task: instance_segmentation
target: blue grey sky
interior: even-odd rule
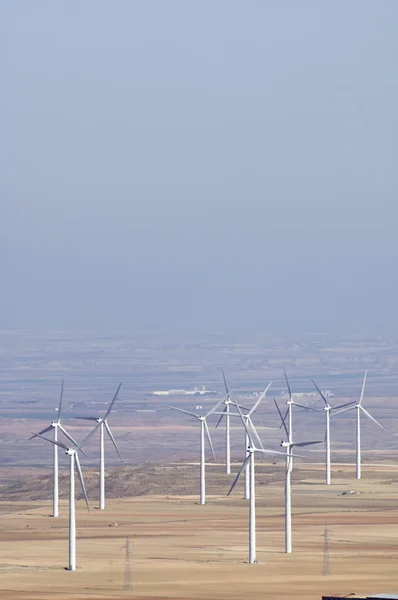
[[[398,4],[395,0],[280,1],[252,0],[140,0],[64,0],[4,0],[0,4],[1,70],[1,264],[0,325],[5,327],[134,328],[289,331],[376,331],[397,329],[398,281],[397,206]]]

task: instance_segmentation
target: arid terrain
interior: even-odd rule
[[[130,482],[128,498],[109,498],[105,513],[96,509],[96,474],[86,472],[91,508],[89,514],[81,500],[77,503],[77,536],[78,572],[67,572],[67,500],[61,502],[62,517],[51,519],[50,493],[44,476],[17,490],[20,500],[13,500],[13,489],[4,487],[1,495],[0,597],[13,599],[146,597],[181,599],[255,599],[269,598],[319,600],[322,594],[335,593],[349,594],[392,593],[398,591],[398,467],[394,464],[364,464],[363,480],[356,483],[352,465],[336,464],[333,468],[333,484],[327,487],[323,482],[323,465],[296,463],[293,481],[293,555],[284,555],[283,480],[283,465],[257,463],[257,565],[247,565],[248,539],[248,505],[242,498],[242,484],[227,499],[226,494],[234,475],[225,475],[221,464],[208,467],[208,505],[198,506],[197,488],[198,464],[156,464],[109,471],[107,481],[110,496],[123,479]],[[125,546],[128,537],[131,550],[131,570],[132,592],[123,590],[125,566]],[[159,487],[164,487],[169,493],[160,493]]]
[[[3,359],[0,432],[0,597],[9,599],[158,598],[207,600],[289,598],[320,600],[322,594],[338,593],[345,594],[398,593],[398,421],[397,406],[398,344],[396,339],[311,335],[298,338],[251,336],[205,335],[200,338],[142,334],[73,332],[32,332],[4,330],[0,333],[0,349]],[[293,475],[293,555],[284,555],[284,460],[256,464],[257,518],[257,565],[248,565],[248,502],[242,499],[242,482],[230,497],[226,496],[244,454],[244,432],[238,421],[231,424],[233,474],[224,474],[225,430],[223,424],[216,430],[217,415],[208,418],[217,460],[206,465],[208,504],[198,505],[198,421],[167,408],[167,403],[204,415],[225,394],[219,366],[224,366],[233,396],[244,405],[252,407],[260,391],[273,379],[272,389],[252,418],[266,447],[278,450],[284,435],[272,398],[274,394],[283,409],[287,396],[282,367],[287,368],[293,391],[304,404],[321,409],[317,412],[294,410],[294,441],[323,439],[326,425],[322,402],[314,393],[311,376],[329,393],[332,406],[359,398],[364,370],[369,369],[364,405],[388,431],[384,432],[365,416],[362,420],[363,480],[354,479],[355,413],[349,412],[331,418],[332,486],[324,485],[324,444],[305,450],[306,460],[296,460]],[[68,572],[68,477],[66,456],[60,451],[61,518],[51,519],[52,447],[38,438],[28,441],[30,434],[46,427],[57,415],[61,379],[65,380],[62,423],[80,443],[93,425],[73,417],[103,415],[119,382],[124,384],[109,421],[125,462],[121,464],[108,438],[105,443],[107,499],[106,512],[98,511],[98,435],[93,436],[85,448],[87,455],[81,457],[91,510],[88,514],[77,486],[77,573]],[[209,396],[153,396],[153,390],[186,389],[204,385],[215,393]],[[125,549],[129,538],[132,591],[123,589],[126,570]]]

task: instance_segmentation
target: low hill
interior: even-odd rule
[[[189,463],[147,463],[142,465],[119,467],[111,467],[106,470],[106,493],[108,498],[118,498],[153,494],[162,495],[193,495],[198,494],[199,484],[199,465]],[[52,473],[24,479],[11,485],[0,488],[0,501],[10,501],[47,500],[52,498]],[[238,466],[234,466],[232,475],[225,474],[223,465],[212,465],[206,466],[206,480],[208,492],[212,494],[222,495],[227,493],[238,470]],[[258,485],[265,485],[279,481],[283,482],[284,472],[283,462],[277,465],[258,463],[256,480]],[[98,484],[99,476],[98,472],[91,470],[84,470],[84,480],[89,498],[95,498],[98,494]],[[60,497],[66,498],[68,494],[69,476],[67,472],[61,472],[59,480]],[[81,489],[76,477],[76,494],[78,498],[82,497]],[[305,474],[300,471],[300,478]]]

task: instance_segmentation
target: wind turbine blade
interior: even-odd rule
[[[235,478],[229,491],[227,494],[228,497],[232,492],[236,485],[242,473],[245,469],[250,460],[251,456],[251,454],[249,454],[244,461],[241,466],[240,470],[239,470],[237,475]]]
[[[249,439],[252,447],[255,448],[255,444],[254,444],[252,435],[251,434],[249,426],[248,428],[247,418],[246,420],[242,413],[239,405],[235,403],[234,402],[234,407],[235,405],[237,409],[243,425],[245,429]]]
[[[61,388],[59,405],[58,412],[58,418],[57,423],[59,424],[61,419],[62,403],[63,397],[63,393],[64,381],[62,378],[61,384]]]
[[[206,418],[212,414],[216,412],[216,411],[219,407],[224,401],[226,399],[226,395],[225,397],[221,398],[217,403],[205,416]]]
[[[312,382],[315,387],[320,395],[324,402],[327,407],[329,406],[329,404],[326,398],[323,393],[313,379],[311,379]]]
[[[208,426],[206,420],[206,418],[204,418],[204,424],[205,430],[209,444],[213,457],[213,458],[215,462],[216,458],[212,442]]]
[[[250,411],[250,408],[242,405],[240,403],[239,406],[241,409],[242,410]],[[236,405],[236,402],[235,403]]]
[[[41,431],[37,434],[33,434],[32,436],[27,439],[30,440],[39,435],[41,436],[42,435],[52,430],[54,428],[51,425]]]
[[[351,401],[349,402],[343,403],[343,404],[332,407],[330,408],[333,410],[342,408],[350,406],[352,406],[352,407],[356,405],[356,403],[355,401]]]
[[[72,418],[81,420],[85,420],[95,422],[97,421],[97,418],[95,417],[77,416],[76,417],[72,417]]]
[[[221,370],[224,382],[226,393],[229,398],[229,396],[230,394],[228,385],[226,379],[224,371],[222,367],[221,366]]]
[[[86,443],[94,434],[98,429],[100,426],[102,421],[105,421],[109,414],[115,402],[121,387],[122,383],[120,383],[112,400],[104,416],[101,421],[98,422],[94,428],[86,437],[77,449],[79,452]]]
[[[337,409],[345,408],[345,407],[357,405],[355,401],[351,401],[346,403],[332,407],[331,406],[331,410],[332,412],[336,410]]]
[[[116,400],[121,387],[122,383],[120,383],[114,396],[103,419],[105,421],[110,413],[113,406]]]
[[[292,442],[291,447],[296,447],[294,446],[301,447],[307,446],[309,445],[318,444],[324,442],[321,440],[319,441],[315,441],[301,442],[293,443]]]
[[[288,418],[289,409],[286,409],[285,413],[283,417],[283,421],[279,427],[280,430],[283,426],[283,422],[286,422],[287,416]]]
[[[92,430],[80,444],[77,449],[77,451],[81,451],[82,448],[87,442],[94,434],[98,429],[100,426],[102,421],[101,421],[96,424],[96,425]]]
[[[293,401],[293,404],[297,406],[306,410],[312,411],[315,412],[320,412],[320,409],[316,409],[309,406],[304,405],[295,401]]]
[[[36,434],[32,432],[32,437],[39,437],[48,442],[54,445],[56,445],[66,450],[68,450],[68,446],[67,446],[61,442],[52,440],[47,438],[40,434]]]
[[[273,398],[274,400],[274,402],[280,417],[282,425],[288,438],[289,438],[289,433],[286,425],[285,420],[280,410],[275,398]]]
[[[359,403],[360,407],[361,405],[363,400],[366,383],[367,377],[367,370],[365,370],[365,372],[362,386],[360,398]]]
[[[272,384],[272,382],[269,383],[269,384],[259,397],[259,398],[254,405],[249,411],[248,416],[250,417],[254,412],[257,408],[266,395],[269,389]]]
[[[66,437],[76,446],[78,446],[78,444],[74,438],[67,432],[61,424],[58,425],[59,428]]]
[[[240,404],[239,405],[239,406],[241,410],[250,411],[251,409]],[[220,415],[224,415],[225,411],[225,408],[223,412],[218,411],[211,413],[213,414]],[[237,404],[235,401],[230,403],[234,405],[235,406],[237,406]],[[244,414],[246,415],[244,416],[248,416],[249,412],[248,412]],[[234,414],[230,412],[229,414],[231,415]]]
[[[61,424],[58,424],[58,426],[65,436],[76,446],[78,446],[78,444],[74,438],[65,430]],[[87,455],[84,450],[80,449],[80,450],[84,456],[88,456]]]
[[[197,414],[191,412],[180,408],[168,405],[166,405],[166,407],[177,411],[183,413],[187,414],[194,417],[199,418]]]
[[[260,448],[263,448],[263,445],[258,433],[255,428],[253,423],[250,417],[246,416],[245,415],[245,420],[247,421],[249,429],[250,428],[251,428],[259,444]]]
[[[290,385],[288,379],[287,374],[285,369],[283,369],[285,379],[288,390],[288,392],[290,399],[292,399],[292,395]]]
[[[342,408],[338,410],[332,410],[330,416],[332,417],[342,413],[344,413],[348,411],[353,410],[357,407],[356,406],[355,404],[344,408]]]
[[[77,451],[75,455],[75,459],[78,475],[82,489],[86,503],[87,509],[89,512],[89,507],[88,498],[86,490],[84,483],[83,476],[80,464],[79,455],[78,457]]]
[[[256,452],[258,452],[266,454],[281,455],[284,457],[296,457],[305,458],[301,455],[299,455],[292,453],[287,454],[287,453],[282,451],[270,450],[262,448],[260,449],[256,449]]]
[[[123,462],[124,462],[122,458],[116,442],[114,437],[108,424],[107,421],[104,421],[104,424],[108,434],[112,442],[119,457],[122,463]]]
[[[378,426],[386,432],[387,432],[385,428],[371,415],[368,411],[361,406],[360,405],[360,409],[365,413],[365,415],[378,425]]]
[[[227,410],[227,407],[225,407],[215,427],[215,429],[217,429],[221,422]]]

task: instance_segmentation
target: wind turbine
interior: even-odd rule
[[[62,380],[57,420],[51,422],[49,426],[38,433],[42,435],[53,430],[53,441],[58,442],[58,429],[76,446],[78,446],[78,444],[70,434],[64,428],[61,423],[61,419],[63,396],[64,381]],[[58,446],[54,443],[53,454],[53,517],[59,517],[59,479],[58,456]],[[34,435],[28,439],[31,439],[36,436]]]
[[[266,389],[261,393],[258,399],[251,409],[246,413],[242,415],[246,422],[249,429],[252,428],[253,435],[255,436],[261,448],[263,447],[261,440],[258,435],[253,425],[251,417],[261,402],[265,397],[272,383],[270,382]],[[245,471],[244,498],[249,500],[250,496],[250,474],[249,465],[247,465]],[[247,458],[249,455],[249,448],[250,442],[246,428],[245,431],[245,453]],[[229,416],[234,416],[240,417],[239,413],[231,413],[230,411]],[[220,413],[216,412],[213,414],[221,414],[221,416],[224,416],[224,412]]]
[[[297,402],[294,399],[291,390],[287,374],[285,369],[283,369],[285,379],[288,390],[288,400],[286,401],[287,407],[286,412],[283,418],[284,423],[288,417],[288,440],[291,444],[293,437],[293,414],[292,410],[294,406],[307,410],[317,412],[317,409],[315,409]],[[291,459],[289,463],[289,468],[292,472],[293,464],[293,460]]]
[[[361,411],[370,419],[378,425],[382,429],[386,432],[386,430],[362,405],[367,378],[367,371],[366,369],[364,376],[360,397],[359,401],[352,406],[349,406],[338,411],[335,414],[352,410],[356,409],[356,479],[361,479],[361,438],[360,419]]]
[[[225,388],[226,392],[226,396],[224,400],[225,407],[224,409],[226,425],[225,428],[225,457],[226,473],[230,474],[231,470],[230,449],[230,411],[231,399],[230,394],[229,387],[227,383],[223,368],[221,368]],[[221,415],[216,427],[217,428],[222,419],[224,415]]]
[[[198,415],[195,413],[173,406],[167,405],[167,408],[192,416],[200,421],[200,504],[203,505],[206,503],[206,493],[205,470],[205,434],[206,434],[213,457],[215,461],[215,455],[213,446],[210,435],[209,429],[207,423],[207,418],[215,412],[224,399],[222,399],[205,415]]]
[[[231,404],[235,405],[236,403],[232,401],[230,391],[228,386],[223,368],[221,368],[226,394],[224,400],[225,407],[215,427],[216,428],[218,427],[224,417],[226,422],[225,436],[225,455],[226,473],[230,475],[231,469],[231,456],[230,433],[230,418],[231,414],[230,409]],[[241,406],[245,410],[249,410],[248,408]]]
[[[76,417],[74,418],[95,422],[99,424],[100,434],[100,474],[99,497],[99,510],[105,510],[105,463],[104,446],[105,430],[113,444],[120,459],[123,463],[123,461],[114,437],[107,421],[111,409],[120,389],[121,385],[120,384],[109,408],[105,416],[103,417]]]
[[[64,448],[70,457],[70,479],[69,502],[69,570],[76,571],[76,528],[75,505],[75,483],[74,474],[76,466],[88,510],[89,510],[87,494],[85,488],[78,453],[87,442],[94,434],[101,425],[98,421],[96,425],[92,430],[78,447],[73,449],[58,441],[54,441],[47,438],[40,434],[33,434],[33,437],[39,437],[53,444]],[[106,420],[118,395],[122,383],[120,383],[114,396],[103,419]]]
[[[227,496],[231,494],[239,479],[244,470],[249,466],[250,482],[249,522],[249,563],[252,564],[256,563],[256,516],[255,493],[255,453],[258,452],[264,454],[281,455],[285,456],[284,452],[265,449],[261,446],[260,448],[255,445],[252,433],[254,432],[257,439],[258,435],[253,425],[249,428],[238,404],[235,404],[238,410],[249,440],[248,455],[243,462],[239,471],[232,484]],[[291,453],[286,456],[291,456]]]
[[[324,402],[324,410],[326,414],[326,430],[325,434],[326,454],[326,484],[329,485],[331,484],[331,459],[330,455],[331,451],[330,434],[330,419],[331,413],[338,410],[355,404],[355,401],[353,401],[346,403],[333,407],[330,405],[327,399],[316,383],[311,378],[311,380]]]
[[[286,449],[286,462],[285,485],[285,553],[292,553],[292,536],[291,513],[291,472],[290,463],[292,459],[290,457],[292,449],[296,447],[303,447],[320,443],[322,443],[322,440],[317,441],[295,442],[292,441],[290,433],[287,427],[283,416],[274,397],[274,402],[280,417],[282,425],[285,431],[288,441],[282,441],[280,445]]]
[[[33,434],[33,437],[39,437],[51,443],[55,446],[63,448],[70,459],[70,471],[69,494],[69,571],[76,571],[76,522],[75,499],[75,466],[76,468],[86,503],[87,509],[89,511],[88,499],[86,490],[84,484],[78,453],[81,449],[83,445],[88,438],[77,448],[70,448],[66,445],[58,441],[51,440],[45,437],[41,434]]]

